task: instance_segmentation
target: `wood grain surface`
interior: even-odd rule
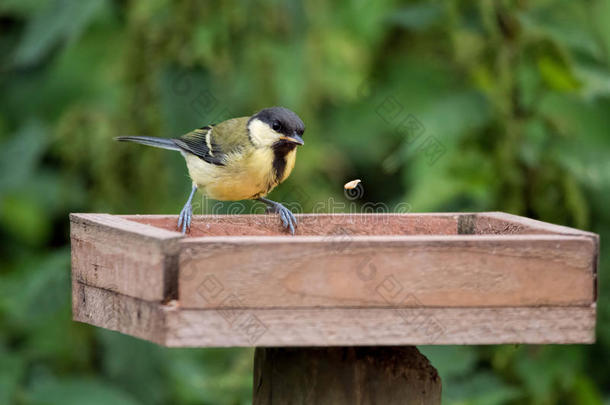
[[[475,229],[472,233],[479,234],[495,234],[499,235],[520,234],[553,234],[583,236],[587,236],[597,240],[600,238],[597,234],[576,229],[544,222],[516,215],[500,212],[483,212],[485,213],[467,214],[459,218],[463,220],[468,217],[474,217]]]
[[[323,404],[344,405],[413,404],[441,405],[441,380],[436,370],[425,357],[415,347],[389,346],[385,347],[270,348],[257,348],[254,356],[253,405],[278,405]]]
[[[576,307],[431,308],[320,308],[254,309],[248,308],[224,309],[183,309],[174,301],[167,305],[142,300],[75,282],[73,289],[73,312],[75,320],[121,332],[171,347],[292,346],[416,345],[423,344],[493,344],[514,343],[545,344],[594,343],[595,305]]]
[[[180,249],[178,242],[183,236],[179,233],[142,224],[119,217],[106,214],[70,214],[71,230],[71,244],[72,276],[73,280],[140,298],[150,300],[163,300],[176,295],[177,255]]]
[[[401,307],[422,306],[447,307],[575,305],[587,305],[594,301],[594,259],[595,246],[591,239],[581,236],[541,235],[473,235],[435,236],[412,236],[292,237],[217,237],[193,238],[184,241],[179,261],[180,306],[187,308],[235,307],[237,301],[244,307],[368,307],[391,306]]]
[[[389,213],[375,214],[297,214],[298,224],[295,235],[300,236],[323,236],[330,235],[345,236],[368,235],[444,235],[457,234],[457,221],[461,214],[449,213],[394,214]],[[282,226],[279,218],[275,213],[265,215],[197,215],[193,216],[192,226],[187,238],[218,236],[274,236],[291,237]],[[168,230],[176,230],[177,216],[153,215],[134,215],[121,217],[132,221]]]

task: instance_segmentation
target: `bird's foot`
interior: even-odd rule
[[[294,235],[297,222],[295,215],[291,211],[281,204],[277,202],[277,206],[275,207],[275,211],[279,214],[283,224],[284,228],[289,228],[291,235]]]
[[[178,229],[182,228],[182,234],[186,234],[187,230],[191,230],[190,229],[192,218],[192,200],[194,196],[197,189],[197,185],[193,185],[191,192],[185,204],[180,213],[177,225]]]
[[[280,203],[276,202],[266,199],[260,198],[260,200],[267,204],[268,209],[267,210],[268,213],[273,212],[279,214],[281,220],[284,227],[288,229],[293,236],[295,232],[295,228],[297,225],[297,221],[295,215],[287,208]]]
[[[192,205],[188,201],[184,206],[179,216],[178,223],[178,228],[181,229],[182,234],[185,234],[190,228],[192,220]]]

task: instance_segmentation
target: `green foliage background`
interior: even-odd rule
[[[306,211],[330,197],[343,202],[342,183],[353,178],[363,178],[366,201],[410,204],[413,211],[469,211],[500,210],[601,233],[603,242],[610,234],[610,0],[458,1],[400,2],[394,0],[221,2],[217,1],[1,0],[0,13],[0,404],[233,404],[250,402],[252,350],[243,349],[171,350],[70,321],[68,212],[178,213],[190,187],[180,155],[111,141],[113,136],[128,134],[173,136],[229,116],[247,115],[269,105],[284,105],[299,113],[308,127],[293,176],[271,196],[286,202],[300,202]],[[423,347],[442,375],[446,404],[610,404],[610,250],[602,243],[596,345],[550,346]],[[426,128],[419,139],[399,125],[409,113]],[[434,164],[423,146],[425,139],[437,140],[445,151]]]

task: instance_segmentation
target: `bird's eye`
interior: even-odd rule
[[[281,124],[279,122],[275,121],[272,126],[272,127],[274,131],[279,131],[281,127]]]

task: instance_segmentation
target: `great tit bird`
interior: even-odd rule
[[[178,226],[184,235],[190,227],[192,219],[192,202],[195,192],[199,189],[207,196],[215,200],[230,201],[253,199],[261,201],[267,205],[269,209],[278,213],[284,226],[293,234],[297,223],[294,214],[280,203],[264,198],[270,191],[289,176],[295,165],[297,147],[304,144],[302,137],[305,130],[304,122],[291,110],[281,107],[270,107],[262,110],[252,116],[230,119],[218,124],[208,125],[190,132],[178,138],[162,138],[139,136],[123,136],[114,138],[119,141],[130,141],[165,149],[178,151],[184,156],[192,184],[192,189],[178,219]]]

